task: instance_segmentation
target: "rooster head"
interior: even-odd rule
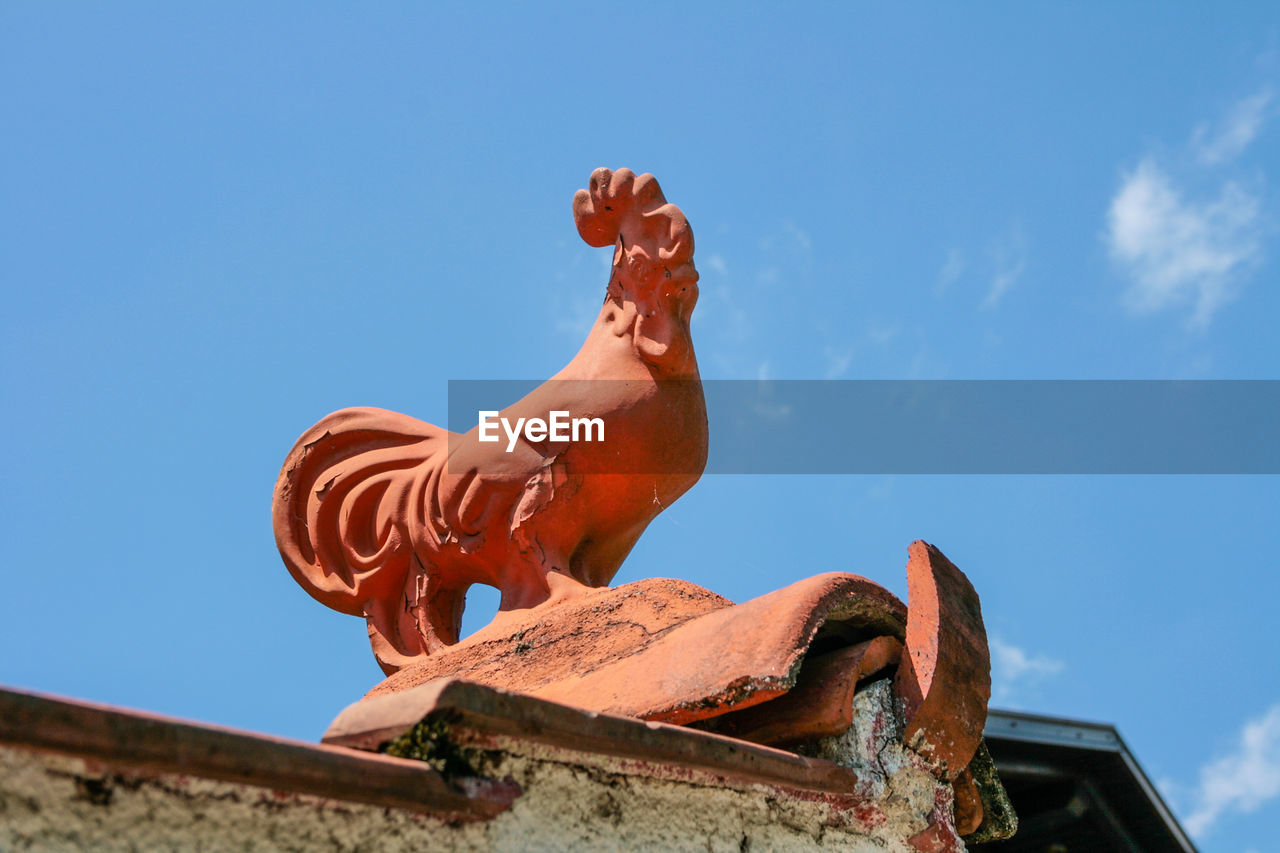
[[[607,297],[623,305],[631,303],[635,309],[634,345],[642,358],[656,365],[674,367],[686,362],[693,352],[688,323],[698,296],[698,273],[693,262],[694,240],[688,220],[676,205],[667,202],[655,177],[647,173],[637,176],[629,169],[612,170],[601,168],[592,173],[588,188],[576,191],[572,208],[579,233],[590,246],[603,247],[613,245],[615,250]]]

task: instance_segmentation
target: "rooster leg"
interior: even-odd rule
[[[421,658],[427,651],[424,637],[419,630],[408,600],[392,601],[381,599],[370,599],[365,605],[364,611],[372,650],[383,671],[389,675]]]
[[[607,587],[645,528],[644,523],[634,526],[620,535],[599,540],[586,540],[578,547],[570,561],[570,574],[588,587]]]
[[[589,587],[570,574],[568,558],[552,550],[544,549],[538,541],[530,537],[518,537],[518,558],[506,567],[499,588],[502,594],[499,612],[527,609],[568,600],[589,591]]]
[[[465,597],[471,583],[465,582],[443,585],[437,573],[424,571],[417,576],[415,594],[409,601],[409,609],[424,654],[430,654],[458,642],[461,629],[462,614],[465,608]]]

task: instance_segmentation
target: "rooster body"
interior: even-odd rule
[[[698,295],[691,228],[679,209],[666,202],[653,176],[598,169],[573,201],[579,233],[593,246],[615,246],[614,261],[603,307],[580,351],[560,373],[499,414],[512,422],[560,411],[605,421],[606,442],[519,441],[510,453],[504,443],[480,442],[478,428],[456,434],[402,414],[371,408],[344,409],[325,417],[300,438],[286,460],[276,487],[273,510],[277,544],[293,577],[315,598],[336,610],[366,618],[375,656],[388,674],[458,640],[467,589],[476,582],[496,587],[502,594],[499,614],[549,604],[608,584],[648,523],[696,482],[706,463],[708,444],[706,408],[688,323]]]

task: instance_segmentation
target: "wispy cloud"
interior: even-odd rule
[[[1273,93],[1269,86],[1237,102],[1217,125],[1203,124],[1197,127],[1193,134],[1191,145],[1201,163],[1214,165],[1234,159],[1254,140],[1268,115],[1268,110],[1273,99]]]
[[[610,253],[590,248],[577,243],[570,248],[563,242],[559,248],[569,250],[569,261],[556,269],[554,276],[555,287],[551,289],[552,296],[546,303],[551,315],[551,321],[556,331],[567,338],[579,341],[587,335],[599,314],[604,298],[604,292],[612,265],[612,257]]]
[[[804,255],[808,255],[812,250],[813,241],[808,232],[798,226],[794,222],[785,221],[777,232],[767,235],[760,240],[761,250],[767,252],[780,249]]]
[[[1136,312],[1150,312],[1186,302],[1193,303],[1192,325],[1206,326],[1217,309],[1230,299],[1241,276],[1260,259],[1260,244],[1256,235],[1260,205],[1258,198],[1233,182],[1226,183],[1215,200],[1200,202],[1187,200],[1169,176],[1149,157],[1125,177],[1109,208],[1107,242],[1112,256],[1128,273],[1132,281],[1125,294],[1125,302]]]
[[[964,273],[966,263],[964,255],[959,249],[951,249],[938,273],[934,289],[934,294],[941,294]]]
[[[1186,829],[1194,836],[1204,836],[1222,816],[1231,812],[1248,813],[1257,809],[1265,802],[1280,796],[1280,702],[1262,716],[1245,724],[1232,752],[1215,760],[1202,768],[1194,807],[1185,821]]]
[[[1064,665],[1062,661],[1042,655],[1033,655],[1020,648],[993,636],[989,642],[992,672],[992,702],[1007,704],[1015,702],[1024,694],[1027,688],[1035,685],[1059,673]]]
[[[1123,302],[1135,313],[1147,313],[1181,305],[1191,306],[1190,326],[1204,329],[1218,310],[1235,296],[1246,277],[1261,259],[1260,223],[1261,199],[1229,176],[1219,178],[1218,191],[1195,198],[1182,188],[1190,182],[1200,183],[1235,160],[1259,136],[1272,112],[1273,91],[1266,87],[1232,104],[1219,122],[1202,124],[1194,130],[1189,145],[1191,158],[1182,157],[1183,167],[1171,175],[1169,162],[1177,163],[1179,158],[1168,158],[1161,164],[1152,155],[1142,159],[1136,168],[1124,175],[1108,210],[1106,238],[1112,259],[1125,271],[1130,282],[1123,295]]]
[[[579,340],[587,336],[600,313],[603,296],[603,287],[599,296],[591,296],[585,293],[569,294],[556,294],[552,303],[557,306],[554,312],[553,324],[558,333],[574,340]]]
[[[1016,223],[997,235],[987,245],[984,258],[981,252],[967,253],[957,248],[950,249],[937,273],[933,289],[934,295],[940,297],[951,289],[952,285],[963,278],[968,282],[982,283],[986,279],[986,291],[979,304],[980,309],[990,310],[997,307],[1005,296],[1017,283],[1026,269],[1028,250],[1026,237],[1020,225]]]
[[[824,378],[829,379],[837,379],[844,376],[852,362],[854,355],[854,348],[849,345],[839,347],[831,346],[824,347],[824,359],[825,363]]]
[[[866,337],[869,343],[880,348],[885,348],[898,336],[901,330],[901,324],[895,322],[888,324],[872,321],[867,324]]]
[[[813,240],[805,230],[794,223],[783,221],[752,244],[740,243],[733,255],[708,247],[722,245],[713,238],[704,242],[698,262],[702,275],[699,302],[693,316],[693,330],[703,361],[704,377],[770,379],[775,371],[777,338],[764,333],[775,318],[779,295],[795,289],[812,266]]]
[[[713,251],[697,261],[702,274],[699,299],[692,320],[693,337],[698,343],[713,342],[708,348],[716,369],[735,378],[743,378],[743,372],[752,369],[748,362],[755,354],[752,344],[756,336],[756,328],[746,304],[751,288],[736,287],[731,281],[729,263],[722,254]]]
[[[997,241],[989,251],[993,273],[990,285],[981,307],[988,309],[996,307],[1007,292],[1014,286],[1025,270],[1027,253],[1026,240],[1021,229],[1015,227]]]
[[[762,260],[766,263],[756,276],[759,283],[769,286],[777,285],[806,275],[813,265],[813,240],[809,233],[792,222],[786,221],[775,231],[761,238],[759,245]]]

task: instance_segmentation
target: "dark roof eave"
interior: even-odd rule
[[[1046,746],[1066,750],[1094,751],[1111,755],[1125,770],[1135,800],[1139,798],[1161,822],[1169,835],[1184,853],[1197,853],[1196,847],[1141,767],[1116,728],[1107,724],[1025,713],[992,709],[988,714],[984,735],[988,743],[1004,741]]]

